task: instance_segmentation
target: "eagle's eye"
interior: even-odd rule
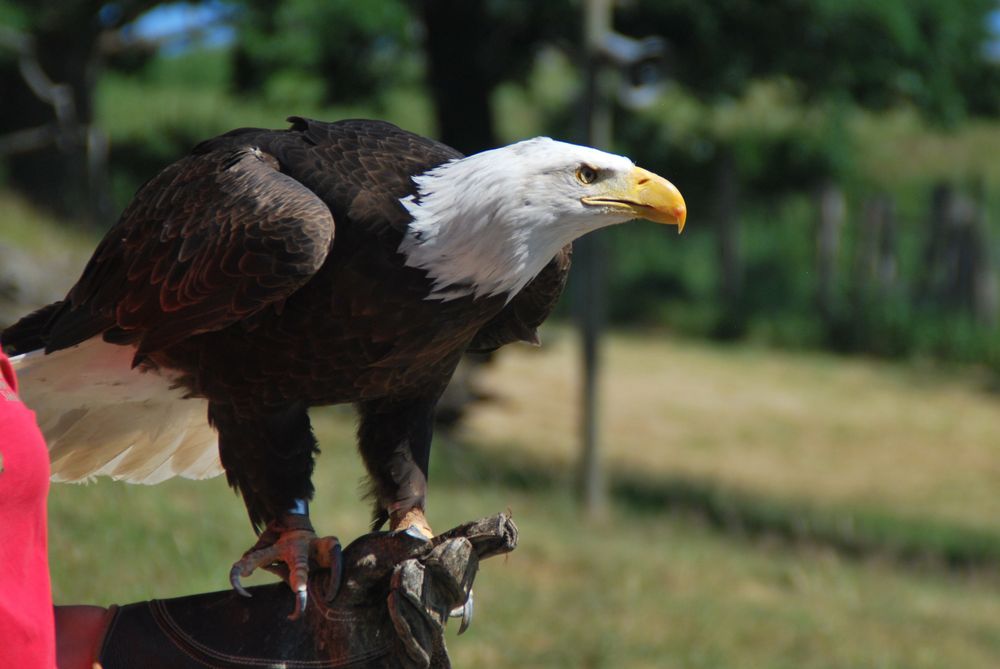
[[[590,184],[597,179],[598,173],[594,168],[588,165],[581,165],[576,171],[576,177],[579,182],[585,185]]]

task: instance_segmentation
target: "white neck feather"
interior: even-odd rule
[[[535,277],[563,246],[589,231],[617,221],[567,215],[552,205],[554,187],[550,179],[538,177],[538,156],[566,145],[546,138],[532,140],[452,161],[414,178],[419,195],[405,198],[402,203],[413,219],[398,249],[406,258],[406,265],[426,270],[435,283],[426,299],[449,300],[471,295],[476,297],[506,294],[508,301]],[[596,151],[582,147],[572,147],[578,150]]]

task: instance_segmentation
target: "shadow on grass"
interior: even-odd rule
[[[934,566],[957,570],[978,570],[1000,566],[1000,534],[933,520],[901,517],[882,511],[864,509],[822,508],[803,500],[774,498],[722,486],[715,482],[679,476],[657,476],[612,469],[608,472],[610,500],[622,513],[647,516],[667,514],[695,519],[728,534],[743,537],[777,539],[790,543],[826,546],[850,558],[884,557],[910,566]],[[572,489],[576,472],[562,464],[526,455],[523,449],[511,449],[511,455],[493,447],[489,451],[472,443],[446,440],[439,447],[447,457],[437,459],[432,475],[436,485],[481,483],[529,493],[549,494]]]

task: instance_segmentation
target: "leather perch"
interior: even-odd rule
[[[311,571],[308,609],[301,620],[287,621],[293,602],[284,583],[251,587],[252,598],[241,597],[231,590],[113,607],[97,659],[104,669],[142,668],[146,669],[235,668],[283,666],[291,669],[349,667],[353,669],[441,669],[451,667],[444,641],[444,630],[450,611],[466,603],[481,559],[511,552],[517,545],[517,528],[506,513],[460,525],[429,540],[403,532],[375,532],[360,537],[343,550],[341,588],[331,603],[323,596],[329,587],[330,570]]]

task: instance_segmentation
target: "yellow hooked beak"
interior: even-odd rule
[[[585,204],[605,207],[612,210],[630,213],[636,218],[640,218],[663,224],[676,225],[679,233],[683,231],[686,220],[686,204],[678,189],[671,183],[658,175],[635,166],[624,179],[612,180],[605,191],[581,198]]]

